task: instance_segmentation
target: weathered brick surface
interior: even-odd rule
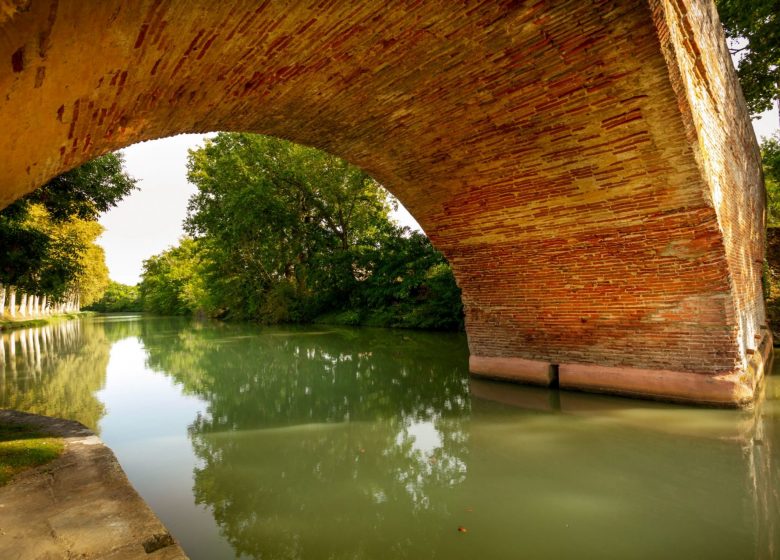
[[[759,150],[728,50],[721,34],[717,12],[713,3],[669,0],[665,2],[656,1],[653,8],[664,53],[669,63],[671,80],[680,100],[684,122],[718,219],[728,264],[736,314],[740,355],[744,358],[746,350],[755,349],[761,325],[766,322],[761,284],[761,276],[764,257],[766,196],[763,184]]]
[[[586,364],[709,375],[745,372],[764,319],[759,280],[763,238],[763,200],[755,142],[711,2],[692,0],[585,0],[522,2],[285,2],[162,0],[151,1],[0,0],[0,123],[0,206],[55,175],[105,151],[179,132],[242,130],[276,135],[329,150],[365,168],[401,199],[452,263],[463,292],[471,353],[485,358],[519,358],[553,364]]]

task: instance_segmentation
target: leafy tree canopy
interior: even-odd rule
[[[761,147],[761,151],[768,202],[768,225],[775,226],[780,226],[780,138],[777,134],[773,137],[765,140]]]
[[[137,312],[144,311],[140,297],[139,287],[123,284],[110,280],[100,300],[88,305],[84,308],[92,311],[109,313],[122,312]]]
[[[327,153],[275,138],[249,134],[221,133],[190,155],[187,177],[199,190],[190,200],[185,226],[192,238],[146,261],[140,291],[146,310],[162,314],[199,314],[270,322],[304,322],[319,318],[330,322],[432,328],[462,328],[461,296],[447,263],[424,236],[396,227],[388,217],[395,200],[365,172]]]
[[[54,178],[44,185],[3,210],[3,214],[13,218],[23,216],[31,204],[41,204],[48,212],[53,221],[64,221],[74,217],[84,220],[97,220],[100,214],[110,209],[136,188],[136,181],[123,170],[123,156],[118,153],[108,153]]]
[[[773,103],[780,98],[780,0],[717,0],[719,15],[727,36],[741,46],[732,49],[732,53],[741,56],[737,72],[750,112],[755,115],[772,108]]]
[[[88,304],[101,296],[108,283],[108,274],[103,250],[94,243],[103,230],[96,220],[100,213],[109,209],[135,188],[135,181],[122,170],[122,157],[117,154],[108,154],[53,179],[45,185],[0,211],[0,244],[5,250],[0,253],[0,284],[13,285],[24,291],[57,299],[78,294],[82,303]]]

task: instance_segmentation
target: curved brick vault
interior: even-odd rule
[[[0,0],[0,207],[64,171],[109,150],[177,133],[230,130],[271,134],[329,150],[366,169],[397,195],[451,262],[463,292],[472,370],[478,374],[567,387],[733,405],[751,401],[770,350],[760,286],[765,206],[757,148],[713,5],[709,0],[590,0],[386,2],[382,0],[283,2],[242,0]]]

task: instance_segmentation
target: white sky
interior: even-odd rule
[[[102,215],[99,222],[107,229],[97,242],[105,248],[107,265],[112,279],[125,284],[134,284],[140,281],[143,260],[174,245],[183,234],[182,222],[186,214],[187,201],[196,189],[186,181],[187,150],[201,146],[205,135],[178,135],[177,136],[133,145],[123,150],[128,173],[137,179],[139,189],[119,203],[117,207]],[[763,114],[761,119],[752,121],[758,139],[769,136],[778,130],[777,110]],[[403,207],[399,205],[399,212],[394,216],[400,224],[420,229],[416,222]]]

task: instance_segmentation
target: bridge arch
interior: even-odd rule
[[[331,151],[366,169],[403,202],[450,261],[463,293],[472,370],[475,374],[566,387],[726,405],[750,403],[771,349],[761,293],[765,203],[757,147],[712,2],[687,0],[491,2],[341,2],[314,0],[293,3],[189,0],[0,0],[0,208],[53,176],[109,150],[181,132],[250,131],[278,136]]]

